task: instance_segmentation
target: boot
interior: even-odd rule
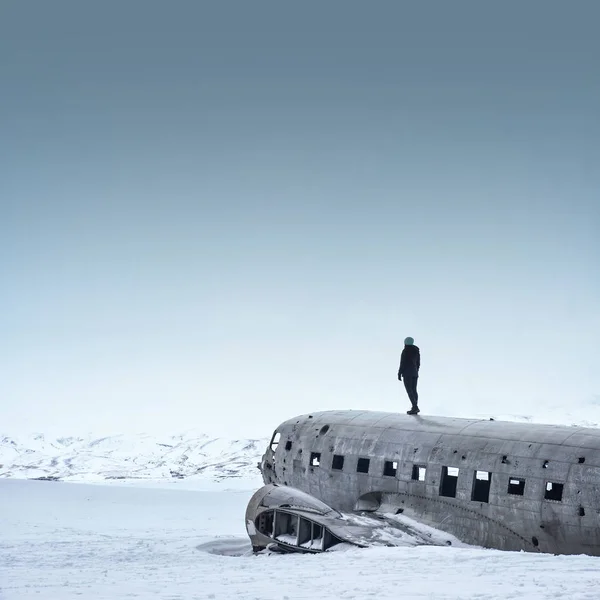
[[[420,411],[417,405],[413,405],[411,409],[412,410],[407,411],[407,414],[411,415],[415,415],[419,413]]]

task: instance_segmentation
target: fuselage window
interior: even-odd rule
[[[513,478],[512,476],[509,480],[508,488],[507,492],[511,495],[520,495],[520,496],[524,495],[525,479]]]
[[[275,452],[278,446],[280,439],[281,435],[280,433],[276,431],[273,435],[271,442],[270,447],[273,452]]]
[[[457,484],[459,472],[459,469],[454,467],[450,467],[442,466],[442,475],[440,485],[440,496],[451,497],[456,497]]]
[[[560,483],[546,482],[545,493],[545,499],[549,500],[562,501],[563,489],[564,485]]]
[[[366,458],[359,458],[357,464],[357,472],[360,473],[368,473],[370,464],[370,459]]]
[[[316,452],[312,452],[310,458],[310,466],[316,467],[320,466],[321,454],[321,453]]]
[[[332,465],[332,469],[335,470],[343,470],[344,462],[344,456],[342,455],[335,455],[333,456]]]
[[[412,480],[424,482],[425,481],[426,471],[426,467],[424,466],[417,465],[413,465],[412,474]]]
[[[398,465],[397,461],[385,461],[383,475],[386,476],[395,477],[397,472]]]
[[[475,471],[474,476],[471,501],[484,502],[489,502],[489,495],[492,477],[492,473],[483,471]]]
[[[292,448],[292,442],[293,441],[289,440],[286,442],[285,449],[286,451],[290,451]]]

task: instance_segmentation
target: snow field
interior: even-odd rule
[[[583,556],[560,556],[432,546],[389,548],[353,549],[317,555],[252,555],[244,526],[244,510],[256,484],[248,480],[248,490],[197,491],[175,483],[150,488],[137,485],[91,485],[56,482],[0,480],[0,596],[1,600],[134,599],[192,600],[199,599],[231,600],[366,599],[507,600],[512,598],[594,600],[600,598],[600,559]]]

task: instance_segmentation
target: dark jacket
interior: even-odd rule
[[[401,355],[401,359],[398,374],[398,378],[403,377],[418,377],[420,366],[420,351],[418,347],[414,345],[405,345]]]

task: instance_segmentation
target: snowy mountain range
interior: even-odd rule
[[[0,478],[14,478],[85,481],[136,479],[161,480],[169,479],[196,478],[217,482],[232,478],[255,479],[260,476],[257,465],[268,443],[267,439],[232,439],[214,438],[195,432],[169,436],[155,436],[144,434],[101,437],[50,437],[43,434],[36,434],[24,437],[12,437],[0,434]]]

